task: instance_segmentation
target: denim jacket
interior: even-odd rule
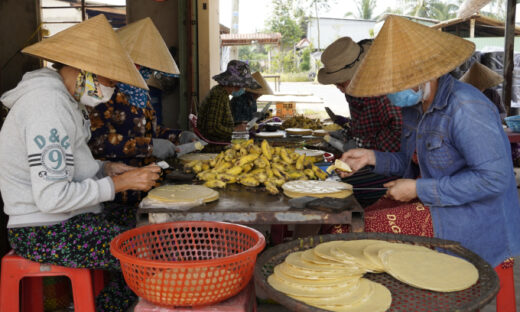
[[[381,174],[403,176],[403,178],[417,178],[419,173],[415,171],[410,161],[416,148],[419,162],[420,176],[417,180],[417,194],[423,204],[429,206],[431,211],[435,237],[457,241],[467,248],[477,253],[494,267],[506,259],[520,254],[520,209],[511,156],[510,144],[501,124],[499,114],[495,106],[476,88],[456,80],[449,75],[444,75],[439,80],[437,93],[432,104],[423,115],[421,105],[403,108],[403,127],[400,152],[394,153],[376,152],[376,165],[374,171]]]

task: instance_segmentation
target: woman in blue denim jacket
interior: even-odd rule
[[[342,160],[348,163],[354,171],[367,165],[374,165],[374,172],[387,175],[398,175],[404,178],[387,183],[387,198],[381,200],[365,210],[365,226],[372,230],[431,236],[457,241],[467,248],[477,253],[494,267],[501,280],[501,289],[496,304],[505,310],[515,306],[512,266],[512,257],[520,255],[520,206],[512,164],[510,144],[502,126],[497,108],[487,97],[476,88],[458,81],[446,74],[470,56],[475,45],[460,38],[396,17],[390,17],[386,22],[359,70],[351,83],[349,91],[357,96],[374,95],[379,92],[386,93],[393,104],[402,107],[403,125],[400,152],[392,153],[360,149],[351,150],[343,154]]]

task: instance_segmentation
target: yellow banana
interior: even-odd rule
[[[271,160],[272,158],[272,156],[268,142],[264,139],[261,144],[261,147],[263,155],[267,160]]]
[[[266,190],[271,194],[275,195],[279,193],[279,191],[277,187],[272,183],[268,181],[264,183]]]
[[[218,166],[214,168],[214,172],[217,173],[221,173],[232,167],[232,164],[229,162],[224,162],[220,165],[216,165]]]
[[[312,169],[317,177],[321,180],[325,180],[328,176],[327,173],[326,173],[318,167],[314,165],[312,165]]]
[[[305,156],[303,153],[301,156],[300,154],[296,161],[295,168],[298,170],[302,170],[304,168],[304,164]]]
[[[233,150],[237,151],[241,149],[241,145],[238,143],[236,143],[232,145]]]
[[[311,179],[316,179],[316,176],[312,169],[304,169],[304,171],[305,175],[309,177]]]
[[[226,171],[226,174],[237,175],[239,175],[243,170],[243,168],[239,166],[235,166],[231,168]]]
[[[264,172],[262,172],[255,175],[256,180],[258,180],[258,182],[263,183],[266,181],[267,181],[267,174]]]
[[[258,158],[254,161],[255,166],[258,168],[264,168],[268,165],[268,161],[266,162],[261,158],[260,157]]]
[[[253,164],[249,163],[246,164],[242,166],[243,170],[242,172],[245,173],[249,172],[253,168]]]
[[[288,163],[286,164],[291,164],[293,163],[293,159],[290,157],[285,149],[281,149],[280,156],[283,162]]]
[[[242,156],[239,160],[239,164],[237,165],[241,166],[245,165],[247,163],[252,162],[258,158],[259,156],[259,154],[248,154],[250,155]]]
[[[272,178],[274,175],[273,170],[268,166],[266,166],[265,169],[266,174],[268,178]]]
[[[229,174],[225,174],[225,173],[223,174],[218,174],[216,177],[216,179],[224,182],[227,184],[231,184],[237,182],[237,176]]]
[[[204,182],[204,187],[205,186],[212,188],[224,188],[226,185],[226,183],[222,181],[218,180],[210,180],[205,183]]]
[[[259,185],[259,181],[253,177],[252,177],[248,176],[250,177],[245,177],[240,179],[240,183],[247,186],[257,186]]]

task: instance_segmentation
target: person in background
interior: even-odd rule
[[[402,117],[400,108],[391,104],[387,97],[383,95],[374,97],[356,97],[348,94],[347,89],[360,64],[372,45],[372,40],[363,40],[357,43],[349,37],[342,37],[333,42],[322,53],[321,60],[324,66],[318,73],[318,81],[322,84],[333,84],[344,94],[349,107],[351,119],[336,115],[335,122],[346,128],[329,134],[334,138],[342,140],[344,144],[341,153],[352,148],[361,147],[373,149],[385,152],[399,152],[401,131]],[[381,188],[383,184],[396,178],[383,176],[372,173],[368,168],[343,181],[358,187],[364,187]],[[362,206],[368,206],[384,195],[385,191],[355,191],[354,195]],[[326,232],[339,233],[348,231],[350,227],[336,225]]]
[[[232,114],[236,126],[243,123],[246,123],[256,117],[257,117],[259,121],[266,117],[262,116],[261,112],[257,112],[257,100],[260,96],[273,94],[272,90],[268,84],[259,72],[256,72],[251,75],[259,84],[262,87],[258,89],[252,89],[246,88],[244,94],[236,97],[235,96],[231,99],[230,104]]]
[[[503,77],[479,62],[474,62],[467,72],[458,80],[470,84],[481,91],[489,100],[495,104],[499,112],[502,121],[506,116],[506,112],[499,93],[493,88],[503,82]]]
[[[196,139],[196,135],[192,132],[166,128],[157,123],[156,113],[151,104],[148,90],[123,83],[117,83],[115,92],[109,101],[96,106],[89,109],[91,124],[92,136],[89,142],[89,146],[95,158],[103,160],[117,161],[134,166],[141,166],[174,156],[176,151],[176,144],[184,144]],[[117,34],[122,44],[136,65],[143,79],[148,80],[154,70],[165,76],[178,75],[179,71],[176,64],[159,32],[149,17],[147,17],[118,29]],[[146,196],[146,192],[129,190],[117,194],[114,202],[123,204],[131,210]]]
[[[387,196],[371,206],[364,208],[365,232],[386,232],[425,236],[457,241],[463,246],[473,251],[494,267],[500,279],[500,290],[497,297],[497,311],[515,311],[515,297],[513,271],[513,257],[520,255],[520,204],[513,169],[509,140],[503,129],[496,106],[479,90],[452,77],[449,72],[470,57],[475,47],[474,43],[453,35],[433,29],[397,16],[389,16],[346,91],[356,96],[387,94],[392,104],[403,106],[403,129],[400,152],[384,152],[366,149],[353,149],[343,154],[342,159],[355,171],[368,165],[374,166],[374,172],[386,175],[398,175],[404,178],[387,183]]]
[[[219,84],[210,89],[209,93],[201,104],[197,121],[197,128],[206,139],[216,142],[231,142],[232,131],[246,131],[246,126],[245,122],[236,126],[231,112],[229,96],[238,97],[245,91],[245,88],[256,89],[262,88],[251,75],[248,64],[237,60],[232,60],[228,63],[226,71],[212,77]],[[205,149],[210,152],[222,151],[224,145],[209,144]]]
[[[33,261],[75,268],[103,269],[117,272],[110,283],[96,298],[96,311],[125,311],[137,297],[127,286],[120,271],[120,262],[110,254],[110,242],[115,236],[128,229],[127,221],[105,212],[101,203],[112,200],[117,192],[128,190],[148,191],[159,177],[160,167],[154,164],[141,168],[132,167],[122,163],[104,162],[94,159],[87,144],[90,137],[90,123],[85,106],[94,107],[110,99],[116,82],[121,81],[140,88],[146,88],[146,84],[130,59],[104,15],[98,15],[31,46],[24,48],[21,52],[54,62],[56,70],[45,68],[26,73],[18,85],[1,96],[0,101],[10,109],[0,133],[0,190],[4,203],[4,212],[8,215],[7,236],[11,246],[18,255]]]
[[[341,37],[331,44],[322,52],[321,59],[324,66],[318,73],[318,82],[322,84],[333,84],[344,94],[349,107],[350,119],[337,115],[338,120],[336,122],[345,127],[345,137],[347,148],[362,147],[392,152],[399,151],[402,119],[400,108],[391,105],[387,97],[383,95],[375,97],[355,97],[348,94],[346,90],[359,65],[370,48],[373,40],[363,40],[357,43],[349,37]]]

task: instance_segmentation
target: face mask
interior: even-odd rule
[[[430,96],[431,89],[430,86],[430,82],[428,82],[420,86],[418,91],[414,91],[413,89],[408,89],[401,91],[393,93],[387,95],[388,98],[394,106],[403,107],[408,107],[413,106],[426,99]]]
[[[233,97],[238,97],[244,94],[245,92],[245,90],[246,89],[242,88],[237,91],[233,91],[232,94]]]
[[[88,92],[84,92],[79,101],[81,103],[88,106],[94,107],[102,103],[105,103],[109,101],[113,94],[116,88],[112,87],[108,87],[101,84],[99,84],[99,87],[103,98],[99,98],[89,95],[88,96]]]

